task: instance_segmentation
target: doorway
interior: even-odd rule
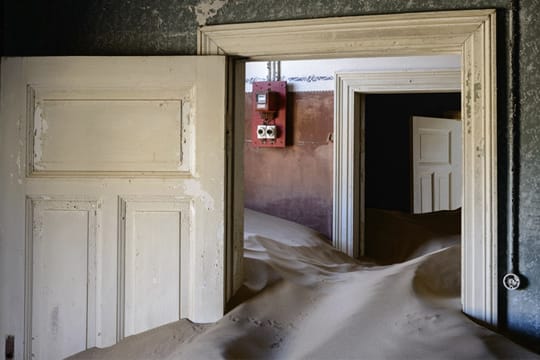
[[[461,102],[459,93],[404,93],[398,94],[369,94],[364,96],[365,112],[365,200],[365,229],[365,256],[375,259],[380,265],[401,262],[431,251],[460,243],[461,223]]]
[[[198,53],[202,55],[223,54],[256,60],[375,56],[400,56],[430,54],[460,54],[462,58],[462,78],[464,141],[463,225],[462,294],[463,311],[472,317],[491,325],[497,326],[497,280],[497,175],[496,62],[495,45],[496,41],[495,10],[465,10],[455,11],[349,17],[208,26],[200,29],[198,39]],[[345,233],[343,243],[351,245],[352,252],[360,245],[354,241],[355,227],[361,225],[358,210],[353,204],[342,202],[359,190],[356,186],[354,148],[357,144],[355,131],[345,124],[336,127],[334,140],[336,155],[334,169],[334,214],[338,210],[343,213],[338,222],[334,221],[334,229],[339,228]],[[233,181],[240,178],[242,171],[239,160],[238,140],[238,136],[230,140],[234,157],[231,164],[228,188],[231,192],[228,204],[233,215],[228,222],[228,261],[237,271],[228,278],[228,287],[233,288],[240,284],[242,248],[242,220],[241,181]],[[242,122],[244,118],[243,112],[235,101],[235,96],[229,100],[235,109],[229,125],[233,129],[234,120]],[[231,83],[243,77],[244,73],[233,61]]]

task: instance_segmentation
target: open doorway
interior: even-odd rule
[[[461,230],[461,101],[459,93],[410,93],[406,94],[369,94],[364,97],[365,121],[365,255],[382,264],[397,263],[437,249],[460,243]]]
[[[336,88],[343,72],[358,74],[361,82],[369,82],[361,75],[367,72],[374,74],[389,72],[406,74],[420,69],[432,77],[435,71],[453,69],[457,81],[449,87],[443,80],[436,88],[459,90],[459,77],[460,57],[455,55],[374,58],[360,58],[247,62],[245,70],[244,135],[243,149],[244,167],[244,201],[247,208],[296,222],[321,233],[329,242],[333,242],[334,166],[334,132],[336,107],[342,104],[335,104]],[[253,128],[261,121],[255,109],[255,87],[270,80],[287,81],[286,105],[286,141],[286,147],[262,147]],[[383,88],[388,79],[382,77],[371,80],[371,87]],[[453,106],[458,110],[460,105],[458,95]],[[419,82],[417,78],[407,78],[407,82],[412,81]],[[406,133],[397,128],[392,132]]]
[[[353,56],[403,56],[433,54],[458,54],[462,56],[461,84],[464,133],[463,234],[462,282],[463,286],[461,301],[464,313],[496,327],[498,310],[497,305],[498,292],[497,255],[497,164],[496,67],[495,41],[496,37],[495,10],[455,11],[384,15],[209,26],[201,28],[198,37],[198,55],[222,54],[242,57],[237,61],[233,61],[231,83],[238,82],[244,71],[238,65],[247,60],[267,60],[279,58],[296,59]],[[357,191],[354,186],[354,148],[357,142],[354,124],[348,119],[334,136],[335,149],[340,152],[336,157],[334,180],[340,196],[334,196],[334,216],[337,208],[342,213],[333,224],[334,230],[343,233],[343,252],[354,252],[359,246],[354,230],[361,220],[357,207],[347,199]],[[242,182],[234,180],[242,178],[240,156],[239,136],[234,136],[234,141],[228,188],[230,218],[228,222],[227,261],[231,270],[226,279],[228,289],[236,288],[241,278],[243,202],[241,195]],[[235,110],[230,124],[244,123],[242,107],[231,96],[231,104]]]

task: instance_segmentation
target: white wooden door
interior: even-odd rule
[[[1,77],[0,166],[0,333],[16,335],[16,358],[58,359],[94,346],[109,346],[122,338],[184,317],[196,322],[211,322],[221,318],[224,309],[225,109],[225,58],[217,57],[124,57],[2,58]]]
[[[461,120],[414,116],[412,116],[412,136],[413,158],[412,162],[413,174],[413,213],[425,213],[442,210],[452,210],[461,207],[462,185],[462,149]]]

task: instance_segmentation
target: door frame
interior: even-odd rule
[[[439,92],[461,92],[461,69],[435,69],[431,70],[364,72],[335,72],[334,131],[340,133],[335,135],[334,153],[339,162],[345,165],[345,169],[349,169],[346,174],[339,172],[342,176],[334,177],[333,242],[335,247],[353,257],[363,256],[365,247],[365,95],[370,94],[420,93]],[[350,196],[348,189],[352,183],[354,196]]]
[[[462,56],[461,83],[463,118],[463,160],[462,257],[462,306],[465,313],[476,319],[493,326],[497,326],[498,303],[497,298],[497,184],[496,51],[496,10],[466,10],[378,15],[206,26],[200,28],[198,34],[198,55],[225,55],[252,60],[272,60],[449,54],[458,54]],[[339,203],[339,194],[345,194],[350,198],[356,197],[354,176],[350,175],[349,165],[354,163],[354,125],[352,129],[335,128],[335,143],[348,150],[345,154],[338,148],[334,160],[334,183],[342,188],[334,193],[334,206],[343,210],[343,205]],[[349,207],[345,217],[332,226],[344,226],[349,230],[359,223],[358,210]],[[231,169],[236,180],[229,188],[234,194],[242,191],[242,169],[237,160]],[[226,224],[230,228],[242,226],[242,203],[228,203],[234,214],[233,219]],[[227,259],[241,258],[243,240],[236,237],[226,239],[227,247],[235,254]],[[238,144],[236,137],[244,135],[233,128],[229,143]],[[231,114],[231,123],[238,127],[243,119]],[[240,155],[241,148],[232,147],[231,160]],[[241,232],[229,230],[228,234]],[[233,73],[228,79],[234,79]]]

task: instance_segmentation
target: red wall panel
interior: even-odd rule
[[[287,122],[288,146],[284,148],[257,148],[251,144],[250,121],[252,94],[246,94],[245,110],[246,116],[244,156],[245,205],[249,208],[297,222],[319,231],[330,238],[332,225],[332,165],[333,150],[331,140],[331,134],[333,130],[333,92],[303,92],[299,93],[287,93]]]

